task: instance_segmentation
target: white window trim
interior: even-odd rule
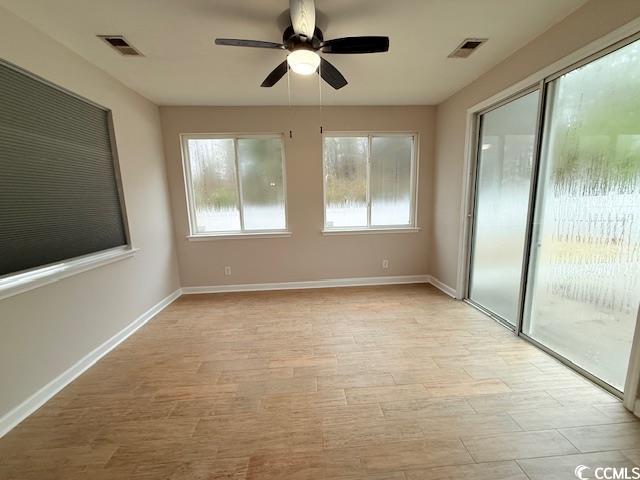
[[[228,239],[240,239],[263,238],[282,238],[291,237],[292,235],[291,231],[273,230],[263,230],[259,231],[246,231],[242,233],[232,232],[225,232],[206,234],[188,235],[186,240],[193,241],[216,241]]]
[[[376,226],[371,228],[346,228],[324,229],[321,233],[326,236],[332,236],[370,234],[382,234],[405,233],[416,233],[421,231],[421,227],[382,227]]]
[[[49,284],[53,283],[68,277],[106,265],[131,257],[140,250],[127,246],[122,246],[82,256],[8,275],[0,278],[0,300]]]
[[[253,134],[241,133],[221,133],[217,134],[199,133],[180,134],[180,140],[183,174],[187,207],[188,225],[188,231],[186,238],[190,241],[198,241],[251,238],[269,238],[288,237],[292,235],[288,228],[288,212],[285,145],[283,133],[257,133]],[[195,209],[190,166],[189,153],[186,142],[191,139],[232,139],[234,143],[234,150],[237,187],[238,191],[239,211],[241,226],[240,230],[227,231],[197,232],[195,226]],[[284,229],[268,230],[243,230],[244,223],[243,212],[243,200],[237,151],[237,139],[248,139],[271,138],[278,138],[281,142],[282,159],[281,159],[285,216],[285,225]]]
[[[414,131],[399,131],[395,132],[377,131],[358,132],[354,131],[328,131],[322,133],[322,152],[321,159],[322,163],[323,201],[323,235],[340,235],[368,233],[373,234],[384,233],[415,232],[420,231],[417,221],[417,210],[419,167],[419,133]],[[326,182],[327,178],[325,164],[325,137],[367,137],[368,141],[367,146],[366,173],[367,209],[367,226],[339,227],[328,227],[326,223]],[[371,225],[370,175],[370,154],[372,137],[394,137],[392,136],[413,137],[410,188],[410,216],[411,224],[386,226],[382,225]]]

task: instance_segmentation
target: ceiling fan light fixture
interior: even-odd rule
[[[320,56],[312,50],[302,49],[298,49],[290,53],[287,57],[287,62],[289,66],[295,73],[303,75],[311,75],[317,70],[320,64]]]

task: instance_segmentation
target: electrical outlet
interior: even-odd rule
[[[382,262],[382,268],[384,269],[388,269],[389,267],[389,263],[388,259],[383,259]]]
[[[229,266],[225,266],[224,268],[224,272],[225,276],[230,276],[231,274],[231,267]]]

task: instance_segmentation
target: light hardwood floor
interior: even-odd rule
[[[0,441],[0,479],[200,479],[373,479],[380,480],[459,479],[509,480],[574,478],[575,466],[635,466],[640,460],[640,423],[616,399],[463,303],[457,302],[425,285],[183,296]]]

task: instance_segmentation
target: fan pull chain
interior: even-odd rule
[[[290,73],[290,67],[288,63],[287,64],[287,84],[288,98],[288,102],[290,118],[292,120],[291,98],[291,94]],[[292,139],[292,130],[290,130],[289,133],[289,138]]]
[[[288,106],[291,107],[291,93],[290,74],[290,67],[287,62],[287,80],[288,100]]]
[[[318,74],[319,96],[319,103],[320,125],[320,130],[321,136],[323,132],[323,128],[322,105],[322,84],[321,67],[321,63],[318,67]]]

